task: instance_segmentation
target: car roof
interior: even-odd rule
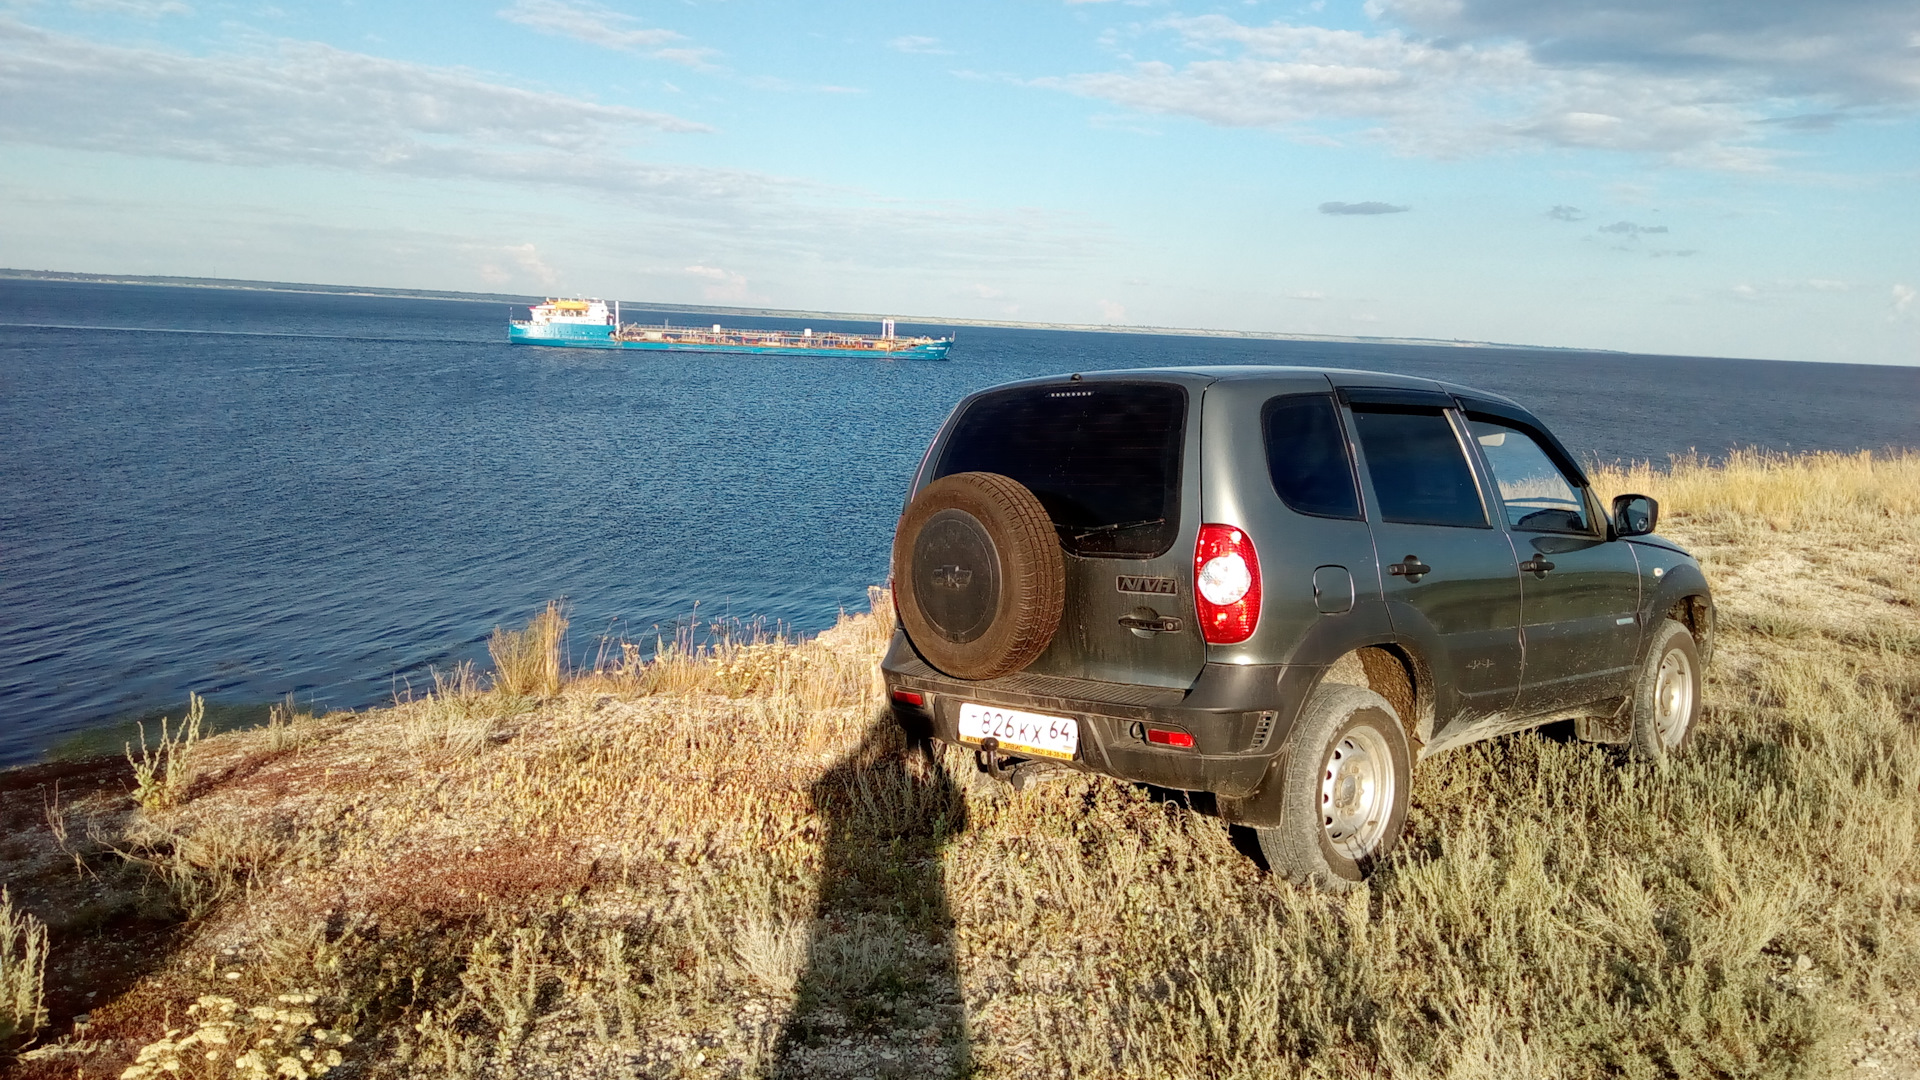
[[[1526,412],[1524,407],[1503,395],[1464,385],[1418,376],[1388,372],[1310,365],[1185,365],[1181,366],[1099,370],[1076,373],[1083,377],[1104,379],[1137,378],[1144,375],[1183,376],[1182,383],[1198,379],[1210,382],[1256,382],[1304,376],[1323,376],[1331,387],[1415,389],[1495,401]],[[1051,376],[1022,382],[1050,382],[1063,376]]]
[[[1460,384],[1396,373],[1316,366],[1282,365],[1189,365],[1088,371],[1029,378],[985,387],[966,396],[962,404],[991,392],[1021,386],[1057,384],[1060,380],[1132,381],[1146,377],[1181,383],[1193,390],[1220,383],[1294,383],[1323,379],[1332,390],[1384,389],[1421,391],[1449,396],[1471,410],[1475,408],[1535,430],[1543,439],[1547,452],[1583,486],[1589,483],[1582,466],[1553,433],[1526,408],[1508,397]]]

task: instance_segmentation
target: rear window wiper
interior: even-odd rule
[[[1081,529],[1056,524],[1055,528],[1072,540],[1078,540],[1104,533],[1122,531],[1164,524],[1167,520],[1163,517],[1135,521],[1115,523]]]

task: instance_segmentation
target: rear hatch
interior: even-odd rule
[[[921,485],[953,473],[979,471],[1006,474],[1029,488],[1048,511],[1063,549],[1066,577],[1065,608],[1059,631],[1046,651],[1025,670],[1032,673],[1140,685],[1186,688],[1197,678],[1206,659],[1192,598],[1192,553],[1198,525],[1198,415],[1205,378],[1158,373],[1028,383],[984,393],[962,404],[920,478]]]

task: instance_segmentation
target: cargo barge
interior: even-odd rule
[[[882,321],[882,333],[877,336],[828,332],[817,334],[811,329],[789,330],[728,329],[716,324],[706,328],[621,323],[617,300],[611,307],[603,300],[553,299],[531,307],[529,320],[509,320],[510,344],[664,351],[945,360],[953,337],[898,337],[892,319]]]

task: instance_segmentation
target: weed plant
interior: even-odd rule
[[[8,890],[0,887],[0,1049],[33,1034],[45,1023],[44,988],[48,943],[47,927],[31,913],[16,910]]]
[[[341,1048],[352,1041],[350,1036],[319,1026],[310,1008],[318,999],[313,993],[280,994],[273,1003],[244,1009],[230,997],[205,994],[185,1010],[194,1030],[174,1029],[141,1049],[134,1063],[121,1073],[121,1080],[161,1080],[165,1078],[236,1077],[240,1080],[315,1080],[343,1064]]]
[[[489,652],[495,666],[494,679],[496,688],[508,694],[550,696],[560,691],[564,672],[564,636],[568,621],[560,602],[554,600],[521,631],[496,628],[489,642]]]
[[[434,689],[422,700],[397,702],[393,709],[403,748],[416,757],[439,755],[459,757],[478,753],[485,746],[504,711],[522,711],[529,706],[508,690],[491,694],[482,691],[480,679],[470,663],[459,664],[450,672],[433,672]]]
[[[201,723],[204,717],[204,701],[199,695],[189,692],[189,709],[177,728],[170,729],[168,719],[163,717],[160,722],[160,735],[157,747],[149,749],[144,724],[139,727],[140,755],[135,759],[131,743],[125,747],[125,753],[134,775],[134,799],[143,809],[158,810],[174,806],[181,800],[193,778],[191,758],[201,736]]]

